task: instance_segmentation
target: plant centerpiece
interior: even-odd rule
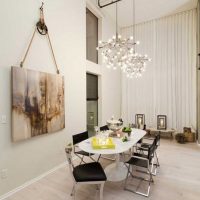
[[[131,127],[124,127],[122,130],[122,132],[127,133],[128,137],[132,136],[131,135],[131,131],[132,131]]]
[[[127,136],[124,136],[123,140],[121,141],[125,142],[130,140],[130,138],[132,130],[130,126],[129,127],[125,127],[122,129],[122,133],[123,132],[127,134]]]

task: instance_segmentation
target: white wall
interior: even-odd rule
[[[0,34],[0,97],[1,95],[0,115],[7,115],[7,124],[0,124],[0,172],[3,168],[8,170],[8,176],[5,180],[0,178],[0,196],[11,190],[49,170],[65,161],[64,146],[71,141],[71,135],[77,133],[86,129],[86,34],[85,9],[86,3],[82,0],[46,0],[44,9],[45,13],[45,19],[48,26],[57,61],[61,72],[65,78],[65,86],[66,128],[60,132],[36,137],[26,141],[15,143],[11,143],[11,82],[10,71],[12,65],[18,66],[24,54],[31,37],[35,24],[38,20],[39,14],[40,0],[20,0],[16,1],[10,0],[1,0],[0,5],[0,25],[1,29]],[[102,110],[101,111],[101,118],[104,123],[108,117],[114,114],[118,117],[120,114],[120,89],[116,89],[116,85],[120,87],[120,78],[119,73],[112,73],[98,66],[101,71],[101,80],[102,84],[101,97]],[[56,73],[47,41],[41,36],[37,34],[35,38],[26,62],[24,67],[47,72]]]

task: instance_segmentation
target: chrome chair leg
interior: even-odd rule
[[[147,193],[143,193],[136,190],[136,191],[129,189],[128,189],[125,185],[124,190],[134,193],[147,197],[149,196],[150,188],[150,184],[153,180],[154,179],[150,180],[149,178],[148,182],[148,186]],[[126,181],[127,181],[127,180],[126,179]],[[142,180],[141,179],[141,181],[142,181]],[[145,181],[146,181],[146,180],[145,179]],[[139,187],[139,186],[138,185],[138,187]],[[137,189],[138,189],[138,188],[137,187]]]
[[[158,158],[156,151],[155,152],[156,163],[153,163],[154,170],[153,172],[153,168],[151,172],[153,176],[156,176],[157,174],[157,168],[160,167],[159,161]]]
[[[97,161],[90,156],[89,156],[92,161],[97,162]]]
[[[85,165],[86,161],[85,163],[84,158],[86,156],[83,156],[85,155],[81,156],[75,153],[76,156],[81,160],[79,164],[80,166],[83,162]],[[97,161],[93,158],[90,156],[89,157],[90,159],[95,162],[98,162],[99,158],[98,159]]]
[[[76,183],[74,183],[71,194],[71,197],[72,195],[74,200],[75,200],[76,187]]]
[[[147,197],[149,196],[150,188],[151,184],[150,186],[151,182],[154,182],[152,174],[150,169],[147,169],[147,172],[143,172],[149,174],[149,178],[147,179],[146,179],[136,176],[133,175],[131,171],[130,173],[130,165],[126,168],[128,168],[128,170],[124,185],[124,190],[134,193]],[[138,186],[136,190],[132,190],[127,188],[127,182],[129,175],[129,174],[133,177],[131,178],[136,178],[142,181],[147,181],[148,183],[147,193],[143,193],[138,191],[138,190],[140,183]]]
[[[100,187],[100,200],[103,200],[103,193],[104,183],[102,183]]]
[[[73,196],[74,194],[74,190],[75,186],[74,184],[70,195]]]
[[[101,156],[101,154],[100,154],[97,160],[98,163]]]
[[[124,185],[124,190],[126,190],[126,186],[128,178],[130,171],[129,173],[130,169],[130,165],[126,168],[128,168],[126,177]]]
[[[83,160],[84,158],[84,156],[80,157],[82,156],[78,156],[81,160],[79,164],[80,165],[83,163],[87,163]]]
[[[160,164],[158,158],[157,152],[155,150],[156,161],[157,159],[157,165],[160,166]]]

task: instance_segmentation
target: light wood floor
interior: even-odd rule
[[[159,149],[159,158],[161,166],[157,176],[153,178],[155,182],[151,188],[150,195],[148,199],[152,200],[200,200],[200,147],[195,144],[178,144],[174,141],[171,141],[167,139],[162,139]],[[68,172],[68,165],[51,174],[8,198],[5,200],[72,200],[70,194],[72,187],[72,181]],[[147,198],[123,190],[123,181],[121,182],[106,182],[104,189],[104,200],[128,200],[132,199],[143,200],[147,199]],[[98,199],[99,197],[98,191],[94,185],[84,185],[78,187],[76,198],[78,200],[89,200]],[[101,162],[104,166],[109,163],[101,158]]]

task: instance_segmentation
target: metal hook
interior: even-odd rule
[[[42,2],[42,4],[40,8],[40,18],[36,25],[37,27],[38,32],[42,35],[46,35],[48,31],[48,29],[45,23],[44,19],[44,15],[43,10],[44,2]]]
[[[44,2],[42,2],[42,4],[40,8],[40,10],[43,10]]]

